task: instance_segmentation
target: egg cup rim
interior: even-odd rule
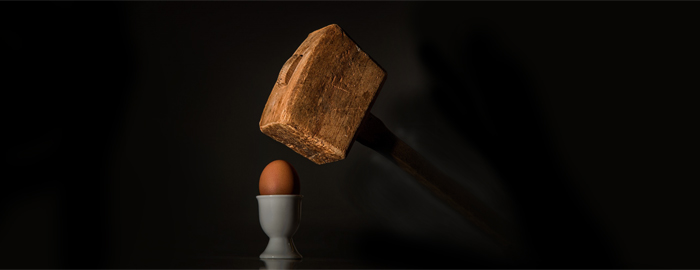
[[[273,195],[257,195],[256,198],[277,197],[298,197],[302,198],[305,196],[298,194],[275,194]]]

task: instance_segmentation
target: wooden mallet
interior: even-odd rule
[[[364,52],[357,45],[338,25],[332,24],[311,33],[283,66],[265,107],[259,125],[263,133],[280,142],[317,164],[323,164],[344,159],[355,140],[384,155],[413,176],[433,193],[471,221],[479,228],[502,244],[508,246],[512,245],[511,227],[491,209],[460,185],[438,170],[419,154],[389,131],[381,121],[368,112],[388,74]]]

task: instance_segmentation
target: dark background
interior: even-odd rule
[[[257,179],[265,164],[278,158],[290,161],[300,174],[304,199],[302,223],[294,239],[305,260],[326,262],[322,267],[427,268],[520,267],[595,268],[700,268],[698,201],[698,76],[700,69],[697,5],[681,3],[282,3],[264,2],[152,3],[1,3],[2,37],[3,177],[0,187],[0,268],[93,268],[240,267],[242,261],[253,262],[268,242],[257,221]],[[400,169],[357,143],[346,160],[319,167],[259,132],[258,120],[280,68],[308,33],[332,23],[338,24],[390,74],[372,110],[391,130],[519,227],[526,245],[523,259],[511,260],[468,223],[432,197]]]

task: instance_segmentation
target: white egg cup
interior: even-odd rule
[[[263,230],[270,239],[266,248],[259,258],[268,259],[301,259],[302,257],[297,250],[292,239],[292,237],[298,228],[300,223],[301,215],[301,207],[302,195],[258,195],[257,197],[259,208],[259,216],[260,224]]]
[[[267,269],[273,270],[271,269],[297,269],[296,265],[303,260],[297,259],[261,259],[264,263],[265,267],[258,268],[262,270]]]

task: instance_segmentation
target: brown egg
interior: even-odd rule
[[[300,183],[299,178],[294,168],[287,162],[283,160],[275,160],[266,166],[260,176],[259,187],[260,195],[271,195],[294,194],[300,194]]]

